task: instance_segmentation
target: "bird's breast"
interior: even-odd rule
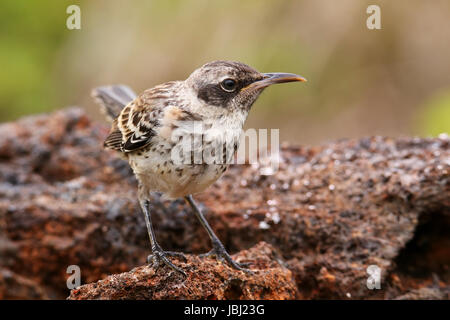
[[[215,144],[212,139],[198,145],[192,145],[192,149],[177,149],[176,145],[163,140],[150,146],[145,150],[134,152],[129,155],[129,161],[132,168],[138,179],[148,192],[155,191],[162,192],[168,198],[173,198],[182,197],[189,194],[193,194],[201,192],[216,181],[226,170],[236,147],[234,143],[230,146]],[[193,142],[196,137],[192,137]],[[227,148],[232,150],[227,152]]]

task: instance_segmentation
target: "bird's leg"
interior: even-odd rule
[[[227,252],[224,246],[215,234],[202,213],[193,199],[192,195],[185,196],[185,198],[192,208],[195,214],[204,228],[205,228],[211,240],[212,244],[212,250],[205,254],[200,255],[203,256],[215,256],[221,260],[225,260],[229,265],[235,269],[244,271],[249,273],[253,273],[250,270],[243,268],[241,264],[235,262]]]
[[[151,218],[149,207],[149,200],[141,200],[140,204],[143,211],[150,241],[151,244],[152,254],[148,256],[147,260],[149,264],[154,263],[158,264],[161,262],[168,266],[172,269],[180,273],[185,276],[187,276],[185,272],[173,264],[166,256],[174,256],[179,257],[185,260],[187,259],[182,253],[178,252],[164,251],[157,242],[153,228]]]

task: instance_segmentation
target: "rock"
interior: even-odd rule
[[[172,271],[165,266],[156,269],[148,265],[135,268],[128,272],[110,276],[103,280],[82,286],[71,291],[69,299],[205,299],[212,300],[235,299],[274,299],[278,300],[293,299],[297,296],[297,288],[291,272],[279,262],[279,258],[270,245],[263,242],[248,250],[242,251],[233,257],[236,261],[248,263],[254,274],[250,274],[232,269],[228,265],[221,263],[212,258],[200,258],[194,255],[186,255],[187,261],[181,261],[175,257],[173,261],[187,273],[187,278]]]
[[[18,274],[16,274],[6,269],[0,269],[0,300],[11,299],[48,299],[48,297],[40,284],[32,280],[26,278]]]
[[[396,298],[413,290],[429,287],[435,275],[440,279],[436,288],[444,293],[450,282],[449,261],[450,190],[449,186],[450,140],[446,135],[438,138],[397,138],[373,137],[356,140],[343,140],[316,147],[282,146],[280,168],[268,176],[267,168],[254,165],[233,165],[219,181],[198,196],[209,222],[231,253],[241,252],[263,241],[274,247],[293,274],[297,288],[296,299]],[[149,243],[144,221],[136,200],[136,182],[126,162],[118,158],[114,152],[102,150],[102,142],[109,130],[106,126],[91,122],[80,109],[66,109],[52,114],[35,116],[0,125],[0,268],[11,272],[40,286],[44,297],[63,298],[69,294],[66,284],[68,265],[79,265],[83,283],[95,282],[112,274],[122,273],[144,264],[149,251]],[[152,213],[158,240],[164,249],[196,254],[208,251],[210,247],[209,239],[184,201],[164,202],[155,194]],[[366,285],[368,265],[377,265],[381,271],[381,290],[369,290]],[[0,282],[0,293],[12,290],[6,282]],[[205,263],[189,255],[190,261],[199,261],[203,268]],[[152,279],[167,284],[169,278]],[[143,273],[150,268],[140,267]]]
[[[419,289],[411,290],[411,291],[407,293],[396,298],[394,299],[399,300],[440,300],[444,299],[448,300],[449,298],[449,294],[448,289],[446,294],[439,288],[421,288]]]

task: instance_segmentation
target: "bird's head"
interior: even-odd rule
[[[194,95],[201,103],[201,105],[213,108],[218,112],[241,111],[248,113],[252,105],[264,89],[273,84],[297,81],[306,81],[306,79],[298,75],[289,73],[261,73],[247,65],[239,62],[225,61],[214,61],[204,65],[193,72],[185,82],[191,88]]]

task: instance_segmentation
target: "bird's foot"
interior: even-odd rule
[[[224,261],[230,265],[233,268],[237,270],[243,271],[249,274],[253,274],[253,271],[250,270],[244,267],[248,267],[251,263],[239,263],[233,260],[226,250],[220,242],[218,243],[213,244],[213,249],[206,253],[198,255],[201,257],[214,257],[220,261]]]
[[[181,274],[186,277],[187,276],[185,272],[181,269],[173,264],[168,258],[168,256],[175,257],[179,258],[185,261],[187,260],[184,254],[180,252],[166,251],[162,250],[159,246],[152,249],[152,254],[147,257],[147,260],[148,264],[152,264],[154,267],[158,268],[161,264],[162,263],[169,267],[173,270]]]

